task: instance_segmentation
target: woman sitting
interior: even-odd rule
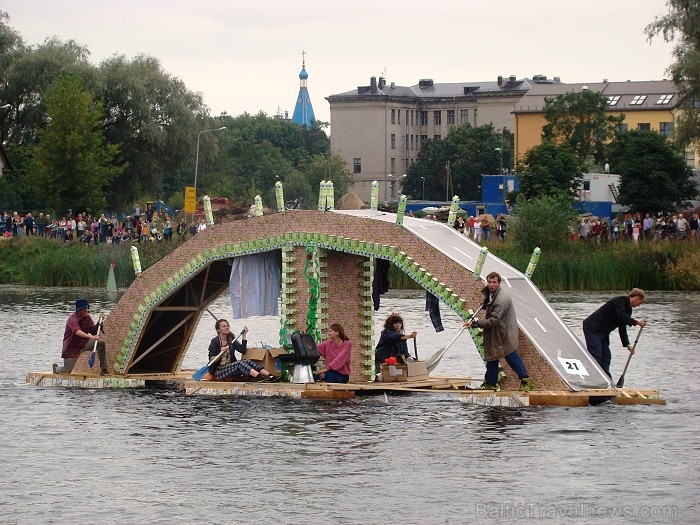
[[[326,367],[314,373],[314,379],[330,383],[346,383],[349,381],[351,352],[352,346],[350,340],[346,335],[343,328],[340,324],[334,323],[329,328],[328,339],[318,344],[317,348],[321,356],[325,357]]]
[[[416,337],[417,333],[415,331],[409,334],[404,334],[403,320],[401,316],[393,312],[387,319],[384,324],[384,328],[381,333],[380,338],[375,349],[375,368],[377,375],[380,372],[382,363],[389,357],[404,358],[409,361],[413,360],[409,353],[408,349],[407,340]]]
[[[208,374],[202,378],[206,380],[229,380],[235,377],[251,378],[272,381],[277,380],[259,364],[250,360],[237,360],[234,352],[237,351],[243,355],[247,348],[247,338],[248,326],[244,327],[242,333],[242,342],[238,342],[230,332],[230,326],[227,320],[219,319],[214,326],[218,335],[211,340],[208,351],[210,361],[221,353],[221,357],[209,366]]]

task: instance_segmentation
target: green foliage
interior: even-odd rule
[[[527,199],[535,198],[541,196],[550,196],[565,195],[572,199],[576,196],[582,177],[579,163],[573,151],[568,144],[557,144],[551,140],[546,140],[528,150],[519,169],[520,175],[520,188],[519,193]]]
[[[575,154],[581,164],[592,160],[598,163],[604,162],[604,153],[605,143],[614,137],[617,128],[624,120],[624,115],[616,116],[606,114],[607,98],[601,93],[589,90],[565,93],[545,100],[544,115],[547,122],[543,129],[543,140],[567,144]]]
[[[69,208],[86,209],[94,212],[103,209],[106,205],[105,191],[114,177],[124,169],[110,165],[118,151],[118,145],[106,144],[100,129],[102,106],[94,103],[90,94],[84,90],[82,81],[73,77],[63,77],[46,95],[45,100],[49,122],[48,126],[39,132],[40,143],[35,147],[30,170],[35,194],[39,202],[51,209],[64,210]]]
[[[647,26],[646,32],[650,39],[660,34],[666,42],[675,42],[674,53],[675,61],[669,66],[668,71],[678,91],[685,110],[676,115],[675,141],[682,147],[700,143],[700,113],[698,109],[698,102],[700,98],[700,0],[667,0],[668,11],[666,15],[656,18],[654,22]]]
[[[619,202],[630,207],[631,212],[668,212],[688,207],[697,194],[698,190],[684,156],[677,152],[667,139],[656,132],[633,131],[620,133],[611,144],[609,150],[610,161],[620,175],[620,187]]]
[[[426,200],[450,199],[456,194],[463,200],[481,200],[481,174],[498,174],[502,166],[504,170],[513,168],[512,164],[514,139],[512,133],[506,129],[497,130],[490,124],[476,127],[466,124],[461,126],[452,128],[444,140],[428,140],[420,149],[416,162],[408,168],[407,177],[403,185],[403,191],[414,199],[423,198],[423,188]]]
[[[538,246],[542,251],[553,252],[565,251],[569,248],[568,233],[569,222],[576,218],[576,212],[573,207],[570,199],[563,195],[555,196],[545,195],[529,199],[521,195],[517,199],[514,211],[515,220],[509,223],[510,231],[509,235],[513,237],[516,247],[523,252],[530,253]]]
[[[200,94],[189,91],[182,81],[165,72],[157,58],[140,55],[130,60],[123,56],[115,56],[101,63],[95,74],[94,90],[104,102],[104,133],[110,143],[121,145],[120,163],[124,168],[123,173],[114,180],[109,193],[111,207],[122,208],[130,207],[136,198],[148,192],[156,199],[183,190],[184,186],[193,184],[197,136],[200,130],[220,127],[205,117],[205,108]],[[201,136],[200,167],[205,163],[209,145],[216,144],[216,137],[209,133]]]

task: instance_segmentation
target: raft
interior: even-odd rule
[[[660,390],[640,390],[632,388],[593,389],[574,392],[570,391],[534,390],[527,392],[508,390],[494,391],[473,389],[472,385],[480,383],[481,379],[465,377],[432,377],[422,380],[402,382],[360,382],[341,384],[318,382],[301,384],[282,382],[272,383],[249,381],[196,381],[192,379],[193,370],[184,370],[175,374],[136,374],[125,376],[103,376],[88,373],[70,374],[54,374],[50,372],[28,372],[25,382],[31,386],[94,389],[137,388],[169,389],[187,396],[227,396],[267,398],[280,397],[295,399],[341,400],[374,395],[421,395],[452,396],[461,403],[484,406],[512,407],[545,406],[583,407],[608,401],[619,405],[665,405],[666,401],[660,397]]]

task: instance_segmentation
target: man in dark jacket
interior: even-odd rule
[[[632,309],[644,303],[646,296],[644,291],[638,288],[633,288],[627,296],[618,296],[611,299],[583,321],[584,335],[588,351],[608,376],[612,377],[609,369],[611,361],[610,342],[609,335],[613,330],[618,329],[622,345],[628,348],[630,353],[634,353],[634,349],[630,344],[626,328],[628,326],[646,326],[646,320],[637,320],[632,318]]]

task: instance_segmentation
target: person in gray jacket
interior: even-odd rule
[[[487,275],[487,285],[482,291],[484,298],[483,307],[485,311],[485,319],[469,321],[464,324],[465,328],[477,327],[483,329],[484,357],[486,364],[485,382],[481,385],[483,389],[497,390],[499,360],[503,357],[521,380],[521,389],[527,391],[533,388],[534,384],[529,377],[525,366],[517,351],[518,341],[518,327],[515,309],[508,291],[501,287],[501,276],[496,272],[492,272]]]

